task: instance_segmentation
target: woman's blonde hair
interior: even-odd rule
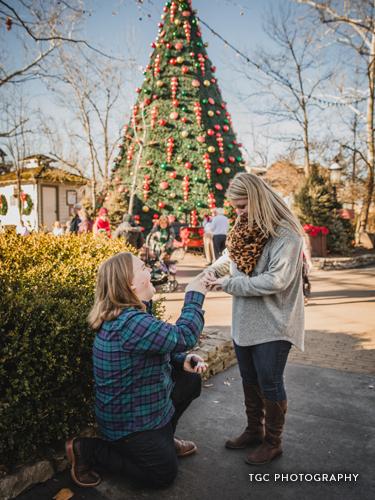
[[[136,295],[131,287],[134,276],[132,254],[128,252],[121,252],[111,257],[102,263],[98,269],[94,305],[88,316],[89,325],[95,330],[99,329],[103,322],[112,320],[117,318],[125,307],[135,307],[145,311],[145,306]]]
[[[255,222],[266,236],[276,236],[277,227],[281,226],[288,227],[300,235],[304,234],[301,224],[280,196],[265,182],[259,177],[250,173],[243,172],[237,174],[230,183],[225,196],[232,201],[243,198],[247,198],[248,202],[248,216],[249,230]]]

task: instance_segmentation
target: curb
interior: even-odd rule
[[[45,482],[52,478],[56,473],[61,472],[67,469],[69,465],[62,450],[49,459],[43,459],[31,464],[21,466],[13,473],[0,477],[0,500],[9,500],[16,497],[26,490],[39,483]],[[232,341],[224,334],[220,330],[206,328],[203,331],[199,345],[192,351],[202,357],[208,365],[208,369],[202,377],[203,382],[207,380],[212,376],[223,371],[237,363]],[[82,432],[87,436],[92,434],[92,429],[88,432]]]
[[[319,258],[312,258],[314,268],[322,270],[330,270],[351,269],[363,267],[373,265],[375,265],[375,254],[371,253],[353,257],[341,257]]]

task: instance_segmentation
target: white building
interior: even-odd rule
[[[72,214],[74,205],[82,199],[88,179],[82,176],[70,173],[62,169],[50,166],[52,159],[43,155],[29,156],[23,160],[21,179],[21,197],[23,209],[26,213],[22,217],[23,222],[33,229],[45,228],[51,230],[55,221],[65,222],[69,220]],[[2,226],[19,224],[18,197],[19,196],[16,172],[12,171],[0,173],[0,222]],[[6,214],[1,214],[3,206],[7,207]]]

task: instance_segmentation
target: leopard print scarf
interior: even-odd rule
[[[230,259],[234,262],[239,270],[248,275],[252,273],[268,239],[255,223],[251,231],[249,230],[248,223],[248,219],[247,215],[240,215],[237,219],[233,227],[227,236],[226,243]]]

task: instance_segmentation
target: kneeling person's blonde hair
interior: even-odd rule
[[[135,307],[145,311],[145,306],[136,295],[132,288],[132,284],[134,276],[132,254],[128,252],[122,252],[111,257],[102,263],[98,269],[94,305],[88,316],[89,325],[95,330],[99,329],[104,321],[109,321],[115,319],[119,316],[123,309],[130,307]]]

